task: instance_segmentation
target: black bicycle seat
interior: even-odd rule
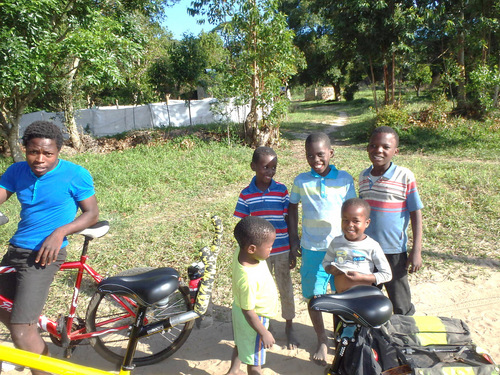
[[[356,286],[344,292],[337,294],[327,294],[315,296],[309,301],[309,308],[316,311],[327,312],[342,317],[344,320],[351,321],[366,327],[377,327],[389,320],[392,314],[393,307],[391,302],[378,288],[371,286]]]
[[[150,270],[144,273],[128,276],[127,275],[110,277],[100,282],[97,288],[100,293],[110,293],[124,296],[132,298],[139,304],[145,306],[149,306],[167,297],[178,289],[179,285],[179,274],[174,268],[167,267]]]

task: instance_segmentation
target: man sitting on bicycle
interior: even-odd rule
[[[0,178],[0,206],[15,192],[21,205],[20,220],[17,230],[12,238],[7,252],[2,259],[1,265],[10,265],[16,267],[17,272],[1,276],[0,291],[6,296],[15,300],[11,313],[0,310],[0,319],[9,329],[14,343],[18,348],[41,354],[48,355],[48,348],[38,332],[37,324],[55,274],[66,258],[67,235],[80,231],[96,223],[99,215],[92,177],[85,168],[58,158],[63,142],[62,133],[56,125],[47,121],[37,121],[27,126],[22,139],[26,155],[26,161],[12,164]],[[32,374],[45,374],[45,372],[32,370]],[[75,218],[79,207],[83,212]]]

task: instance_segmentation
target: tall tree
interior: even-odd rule
[[[314,3],[309,1],[287,0],[281,2],[280,8],[287,16],[287,21],[289,26],[295,33],[294,43],[304,54],[307,63],[305,67],[294,77],[294,81],[303,85],[312,86],[319,85],[326,86],[328,85],[333,87],[335,94],[335,99],[340,101],[341,90],[341,86],[346,81],[347,71],[351,57],[346,55],[346,51],[343,49],[339,39],[334,37],[334,28],[329,22],[323,19],[315,12]]]
[[[417,34],[419,42],[426,47],[429,61],[433,61],[449,86],[452,95],[455,90],[457,94],[457,108],[461,113],[466,113],[470,110],[476,113],[476,107],[481,104],[476,102],[477,96],[482,91],[478,85],[469,83],[470,73],[480,70],[493,72],[500,62],[500,26],[499,22],[500,14],[500,3],[496,0],[471,0],[467,1],[441,0],[418,0],[419,11],[425,16],[425,27],[418,30]],[[450,66],[458,68],[458,75],[449,74]]]
[[[397,1],[393,0],[383,0],[366,2],[361,0],[355,0],[344,2],[329,0],[319,0],[311,4],[312,11],[320,15],[331,29],[331,38],[341,51],[340,58],[344,56],[349,61],[354,62],[365,61],[368,75],[372,81],[372,86],[375,90],[376,72],[377,66],[381,66],[383,72],[386,103],[394,101],[396,58],[398,54],[407,49],[420,20],[417,14],[414,2],[410,0]]]
[[[127,29],[126,24],[120,23],[131,9],[141,9],[148,13],[159,11],[160,1],[137,0],[124,2],[121,8],[118,3],[97,2],[89,0],[76,1],[48,0],[7,0],[2,3],[2,16],[0,20],[0,103],[0,133],[7,140],[15,162],[23,159],[19,143],[19,121],[25,109],[38,94],[66,76],[67,84],[75,78],[74,71],[79,68],[84,61],[92,61],[96,70],[85,77],[91,81],[104,71],[109,76],[118,80],[120,76],[120,51],[140,50],[140,44],[125,35]],[[112,40],[116,50],[102,49],[103,43],[101,39],[93,37],[95,31],[99,37],[105,35],[106,42]]]
[[[285,15],[278,11],[278,0],[238,0],[231,2],[219,0],[200,0],[192,2],[192,13],[199,12],[207,16],[210,22],[219,26],[218,31],[223,37],[229,52],[229,57],[224,70],[216,73],[224,77],[223,84],[216,88],[218,98],[236,97],[236,101],[250,103],[250,110],[245,120],[243,131],[246,142],[251,146],[272,145],[279,142],[279,123],[286,110],[286,99],[281,95],[282,87],[286,86],[291,76],[295,73],[302,54],[293,46],[293,32],[287,28]]]
[[[150,81],[161,96],[169,95],[190,99],[193,91],[199,86],[206,87],[208,78],[206,71],[211,69],[215,62],[216,57],[220,57],[219,51],[222,47],[216,43],[221,41],[216,34],[208,34],[202,33],[198,38],[190,34],[185,34],[181,40],[173,42],[166,53],[158,57],[150,67],[148,74]]]

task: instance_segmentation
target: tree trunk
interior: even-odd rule
[[[369,60],[371,73],[372,81],[372,90],[374,102],[376,113],[378,113],[378,107],[376,90],[375,77],[374,73],[373,64],[371,56],[370,55]]]
[[[341,99],[341,91],[340,84],[337,82],[336,82],[332,84],[332,86],[334,90],[334,100],[336,101],[340,101]]]
[[[465,33],[463,28],[459,31],[458,38],[458,49],[457,62],[460,70],[458,82],[457,95],[457,107],[460,109],[465,109],[466,105],[465,76],[466,78],[465,69]],[[464,19],[463,3],[462,3],[459,16],[463,25]]]
[[[255,58],[252,63],[252,72],[250,86],[251,84],[252,96],[250,107],[250,111],[245,120],[244,126],[245,142],[252,147],[258,147],[266,143],[269,136],[268,127],[260,127],[259,122],[263,120],[259,118],[259,109],[257,103],[260,93],[261,83],[259,79],[259,68],[257,60]],[[256,25],[254,23],[250,26],[252,31],[249,33],[250,43],[251,46],[255,55],[257,54],[257,46],[258,42],[257,37]],[[252,5],[255,6],[255,1],[252,0]]]
[[[497,108],[498,106],[499,101],[498,101],[500,89],[500,85],[497,84],[495,87],[494,98],[493,108]],[[499,55],[499,63],[498,67],[500,68],[500,52]]]
[[[395,102],[395,52],[393,52],[392,57],[392,66],[391,85],[391,101],[393,105]]]
[[[21,146],[19,142],[19,123],[21,115],[12,118],[12,126],[9,133],[8,138],[8,144],[11,152],[11,156],[13,160],[13,162],[17,162],[24,161],[25,157],[22,151]]]
[[[63,99],[63,107],[65,121],[65,125],[67,129],[70,139],[73,148],[79,152],[81,152],[83,148],[80,135],[78,131],[74,115],[73,94],[73,87],[74,77],[76,73],[77,69],[79,65],[79,58],[73,58],[69,65],[69,72],[67,76],[67,85],[64,90]]]
[[[384,64],[383,70],[384,74],[384,104],[388,105],[390,101],[389,94],[389,83],[390,85],[389,78],[388,68],[387,64]]]
[[[252,99],[251,101],[250,110],[245,120],[244,125],[244,135],[245,143],[251,146],[255,145],[256,134],[255,135],[258,125],[258,118],[256,100]]]
[[[74,149],[81,153],[83,147],[80,135],[78,131],[77,126],[74,115],[74,109],[72,100],[66,102],[64,99],[64,111],[65,125],[67,129],[71,143]]]

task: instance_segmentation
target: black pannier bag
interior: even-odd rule
[[[393,315],[390,320],[381,327],[372,329],[361,327],[356,342],[348,346],[338,374],[345,375],[470,375],[499,375],[499,370],[490,356],[472,342],[469,328],[462,320],[444,317],[426,316],[411,316]]]

